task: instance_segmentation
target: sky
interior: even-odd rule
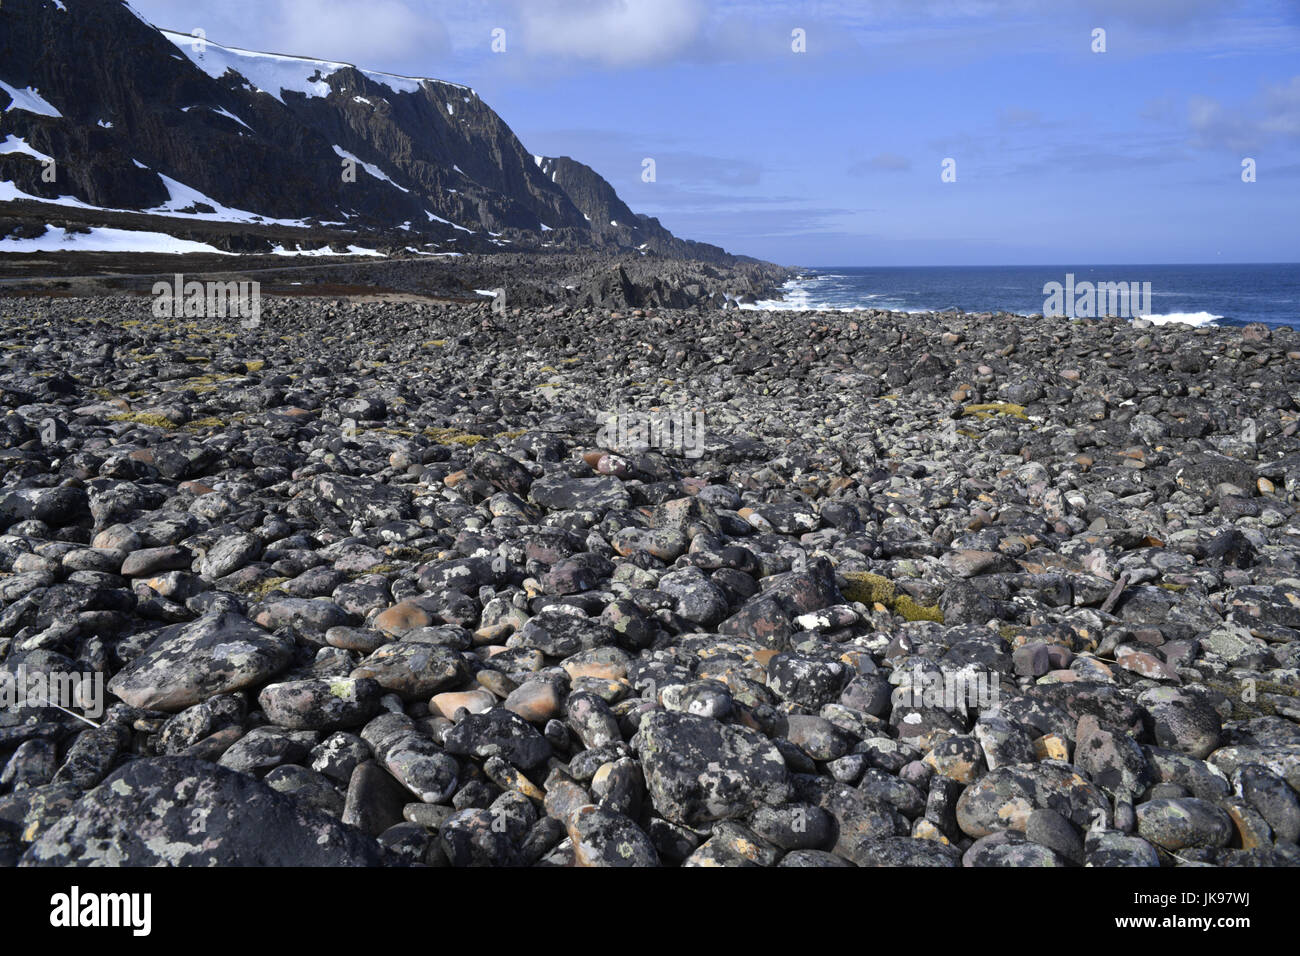
[[[131,0],[132,7],[158,26],[185,32],[201,27],[209,40],[227,45],[350,62],[368,68],[471,85],[535,154],[572,156],[599,171],[635,211],[655,216],[675,234],[790,266],[1300,262],[1300,0],[416,0]],[[646,158],[654,159],[654,181],[643,180]]]

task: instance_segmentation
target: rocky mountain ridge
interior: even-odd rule
[[[156,29],[124,3],[97,0],[11,0],[0,12],[0,202],[12,209],[37,201],[58,203],[67,216],[85,222],[106,211],[143,211],[196,225],[233,223],[407,238],[448,250],[489,251],[495,248],[620,249],[717,262],[735,261],[722,248],[677,239],[654,219],[634,215],[595,171],[570,159],[544,160],[528,152],[504,121],[470,88],[439,80],[380,73],[337,62],[235,49],[195,36]],[[249,252],[226,235],[220,248]],[[543,170],[549,163],[563,169],[562,179]],[[261,235],[243,245],[274,245]]]

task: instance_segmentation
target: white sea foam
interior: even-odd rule
[[[835,274],[820,274],[786,281],[781,288],[782,298],[761,300],[747,304],[741,304],[740,308],[753,311],[810,311],[847,313],[871,310],[878,310],[915,315],[942,311],[952,303],[927,307],[901,304],[905,297],[922,295],[918,290],[900,290],[888,293],[857,291],[849,284],[836,283],[831,289],[817,287],[817,283],[829,279],[852,278]],[[1205,311],[1195,312],[1159,313],[1141,316],[1155,324],[1182,323],[1194,326],[1209,326],[1221,320],[1225,317]],[[1003,309],[1011,314],[1028,317],[1032,313],[1008,309]],[[970,306],[965,311],[996,311]]]
[[[1212,325],[1225,317],[1203,311],[1192,313],[1173,313],[1144,315],[1140,317],[1157,325],[1173,323],[1182,323],[1194,326],[1205,326]]]

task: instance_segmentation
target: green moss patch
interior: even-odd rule
[[[921,605],[908,595],[898,595],[893,582],[883,576],[866,572],[848,572],[843,575],[849,583],[841,590],[845,597],[868,606],[879,604],[908,621],[927,620],[943,623],[943,615],[938,606]]]
[[[879,575],[866,572],[848,572],[843,575],[850,583],[841,591],[847,599],[869,606],[878,603],[888,606],[894,601],[896,593],[895,587],[889,579]]]
[[[943,623],[944,619],[943,613],[937,605],[933,606],[921,605],[909,596],[903,595],[895,600],[891,611],[909,621],[925,620]]]

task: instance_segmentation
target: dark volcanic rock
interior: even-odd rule
[[[374,866],[390,861],[373,839],[247,776],[189,758],[168,757],[132,761],[78,801],[57,823],[47,829],[25,853],[20,865],[38,866]]]

